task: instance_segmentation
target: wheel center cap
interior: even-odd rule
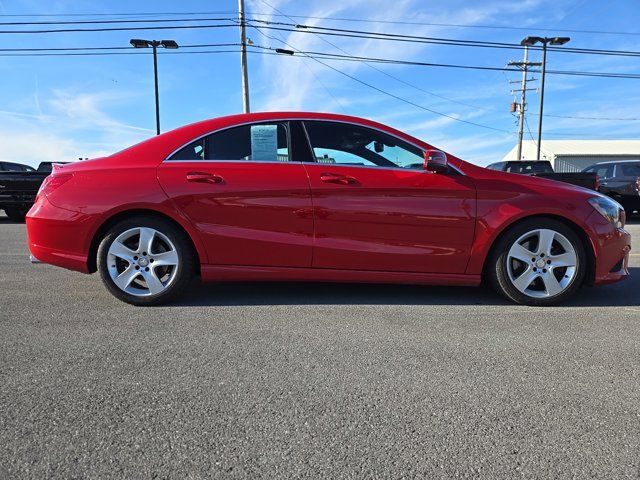
[[[543,268],[546,264],[545,260],[541,259],[540,259],[535,262],[535,266],[538,268]]]
[[[138,260],[138,264],[142,267],[144,267],[148,266],[149,262],[146,258],[141,258]]]

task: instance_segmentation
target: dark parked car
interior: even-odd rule
[[[596,190],[598,186],[598,179],[596,174],[579,172],[558,173],[554,172],[552,165],[549,161],[544,161],[515,160],[511,161],[506,161],[498,162],[488,165],[487,168],[500,171],[540,177],[558,181]]]
[[[599,191],[613,198],[624,207],[628,217],[635,211],[640,211],[640,160],[630,160],[626,161],[604,162],[595,164],[586,168],[583,172],[598,174],[599,180]]]
[[[37,170],[30,166],[11,162],[0,162],[0,209],[5,211],[6,215],[13,221],[24,221],[25,216],[30,207],[34,203],[35,197],[43,181],[51,173],[51,168],[47,169],[46,166],[41,164],[43,171]]]

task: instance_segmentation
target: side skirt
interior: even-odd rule
[[[481,281],[481,275],[428,273],[375,271],[361,270],[349,270],[306,268],[247,266],[201,265],[201,279],[206,282],[227,281],[298,281],[321,282],[370,283],[391,283],[460,286],[478,286]]]

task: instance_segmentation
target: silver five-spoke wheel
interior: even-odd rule
[[[149,227],[138,227],[128,229],[116,237],[109,246],[106,260],[109,274],[115,285],[124,292],[137,297],[150,296],[160,294],[170,286],[176,277],[179,267],[179,257],[176,247],[168,237],[159,231]]]
[[[511,246],[507,255],[507,271],[509,279],[515,288],[528,297],[541,298],[557,296],[570,286],[576,275],[578,259],[574,246],[563,234],[550,229],[542,228],[540,229],[532,230],[520,236]]]

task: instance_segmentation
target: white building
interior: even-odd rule
[[[640,160],[640,140],[543,140],[541,147],[541,160],[550,160],[556,172],[565,172],[580,171],[588,166],[599,162],[623,160]],[[535,141],[523,141],[522,150],[522,160],[535,160],[537,151]],[[516,160],[517,145],[502,159],[505,160]]]

